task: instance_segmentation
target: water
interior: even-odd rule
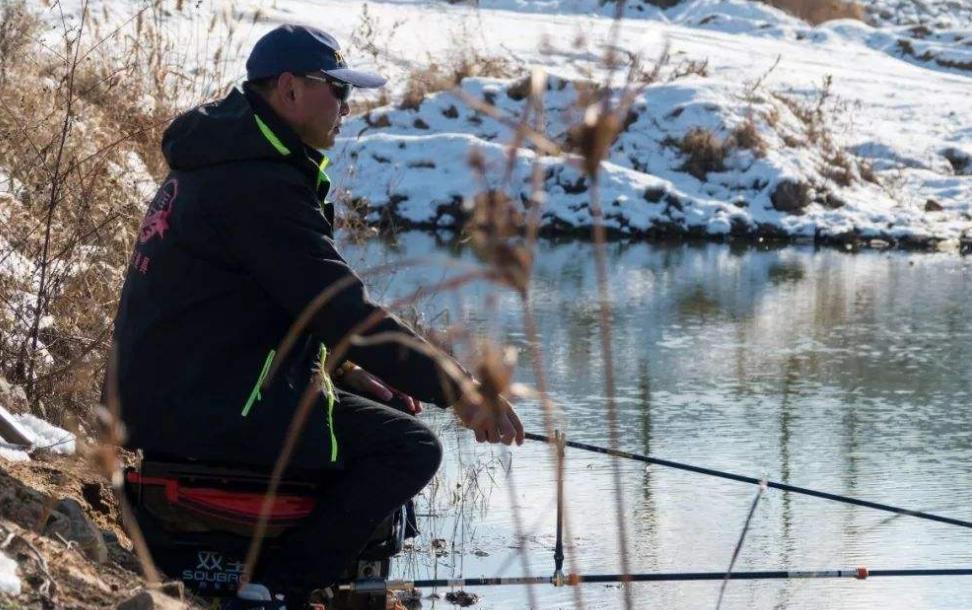
[[[946,255],[866,252],[858,254],[795,248],[763,250],[716,245],[655,246],[609,244],[610,291],[621,447],[633,451],[972,521],[972,260]],[[415,550],[397,563],[397,575],[411,577],[551,575],[555,521],[555,474],[548,447],[532,442],[513,450],[477,445],[442,413],[429,413],[429,422],[441,429],[448,457],[436,484],[420,497],[422,535]],[[737,570],[972,567],[972,530],[770,490],[761,500],[737,564]],[[622,507],[632,572],[725,571],[756,490],[755,486],[621,461]],[[541,244],[531,291],[549,386],[570,439],[603,445],[608,443],[597,291],[590,243]],[[904,578],[730,582],[722,608],[972,608],[972,577]],[[566,494],[571,531],[567,566],[582,573],[612,573],[621,571],[611,458],[567,449]],[[511,291],[480,283],[421,301],[417,309],[436,324],[459,324],[503,339],[521,351],[516,380],[534,385],[519,299]],[[368,278],[374,295],[384,302],[463,270],[441,262],[476,264],[472,252],[437,243],[431,235],[410,232],[394,244],[345,245],[344,252],[357,269],[396,260],[431,257],[440,262]],[[636,608],[715,608],[719,587],[717,582],[639,584],[631,586]],[[478,608],[526,608],[530,604],[526,586],[469,589],[481,596]],[[585,608],[623,608],[620,588],[587,584],[580,590]],[[544,586],[532,590],[539,608],[576,608],[575,589]],[[538,402],[525,399],[518,407],[528,430],[544,432]],[[424,600],[423,607],[450,608],[444,600]],[[430,550],[435,537],[446,543],[437,556]],[[525,538],[515,534],[518,515]]]

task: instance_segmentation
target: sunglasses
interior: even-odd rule
[[[317,74],[304,74],[303,77],[308,79],[326,83],[330,86],[335,96],[341,103],[345,103],[349,99],[353,86],[348,83],[329,78],[325,76]]]

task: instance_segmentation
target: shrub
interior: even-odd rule
[[[748,119],[736,127],[730,135],[728,142],[738,148],[751,150],[757,157],[761,157],[765,156],[767,149],[766,143],[759,133],[755,123],[751,118]]]
[[[700,180],[705,180],[708,173],[714,171],[725,171],[724,162],[730,148],[710,130],[702,128],[693,128],[682,139],[678,144],[679,150],[687,157],[681,169]]]
[[[455,49],[447,54],[448,60],[443,63],[434,62],[425,67],[414,70],[409,74],[402,99],[399,105],[401,109],[417,109],[429,94],[454,88],[466,77],[491,77],[510,78],[515,74],[512,64],[504,58],[484,55],[473,49],[465,47]]]
[[[863,7],[853,0],[763,0],[765,3],[785,11],[814,25],[837,19],[855,19],[864,21],[866,13]]]

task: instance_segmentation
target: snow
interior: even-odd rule
[[[866,7],[871,18],[882,24],[909,25],[924,25],[942,28],[972,27],[972,4],[965,0],[857,0]]]
[[[30,414],[17,414],[11,415],[0,405],[0,411],[14,422],[19,429],[32,443],[30,447],[25,448],[0,441],[0,457],[10,461],[28,461],[32,452],[39,450],[43,450],[62,455],[73,455],[76,450],[75,435]]]
[[[20,580],[16,572],[17,568],[17,563],[0,551],[0,593],[3,593],[15,596],[20,594],[21,590],[21,585]]]
[[[30,461],[30,456],[28,451],[10,444],[0,441],[0,457],[8,461],[15,462]]]
[[[414,70],[464,54],[504,60],[511,78],[466,78],[461,89],[480,100],[488,95],[503,113],[516,120],[527,102],[506,95],[519,79],[539,67],[549,74],[544,131],[562,145],[568,127],[580,119],[584,109],[575,107],[578,89],[612,76],[601,60],[609,44],[649,65],[667,49],[669,60],[657,82],[646,83],[635,99],[636,119],[622,132],[603,163],[599,195],[609,228],[632,236],[662,232],[723,235],[728,232],[785,234],[826,240],[854,234],[896,240],[956,242],[972,234],[972,144],[972,43],[972,3],[949,0],[865,0],[869,23],[840,19],[816,27],[763,3],[744,0],[686,0],[664,10],[639,0],[628,1],[618,33],[613,33],[613,5],[593,0],[484,0],[464,5],[434,0],[387,0],[360,5],[332,0],[252,0],[231,4],[215,0],[187,11],[170,10],[165,24],[172,35],[188,42],[185,65],[202,62],[199,41],[233,31],[233,41],[221,50],[229,74],[244,75],[243,63],[254,40],[279,23],[299,21],[325,28],[342,40],[353,65],[380,71],[390,77],[389,94],[396,100]],[[511,131],[496,120],[481,115],[446,91],[430,95],[418,109],[379,108],[367,120],[361,116],[346,120],[333,156],[332,177],[337,190],[369,203],[372,222],[393,214],[400,223],[447,228],[461,222],[462,203],[483,187],[467,165],[470,148],[481,150],[491,165],[486,184],[499,188]],[[577,158],[540,156],[527,147],[515,152],[510,194],[516,199],[530,194],[530,172],[535,163],[546,171],[545,226],[578,231],[591,223],[591,191],[578,185]],[[686,170],[686,157],[676,144],[694,129],[705,128],[723,143],[750,120],[767,152],[730,146],[722,168],[696,177]],[[93,2],[94,12],[121,21],[131,12],[121,0]],[[818,108],[828,141],[821,143],[799,112]],[[797,187],[797,210],[773,203],[777,189]],[[617,70],[611,83],[615,100],[620,96],[624,70]],[[63,4],[78,15],[79,1]],[[386,117],[389,126],[376,126],[376,117]],[[878,180],[864,179],[869,165]]]
[[[33,440],[33,450],[44,449],[60,455],[73,455],[76,449],[75,442],[75,435],[63,429],[53,425],[31,414],[18,414],[13,417],[26,433]]]
[[[0,234],[0,281],[6,290],[5,297],[0,303],[0,322],[7,330],[7,336],[2,338],[10,344],[14,344],[29,333],[29,316],[25,316],[24,312],[32,311],[36,296],[36,287],[40,277],[35,272],[35,263],[16,248],[16,238],[12,235]],[[0,225],[8,225],[16,208],[22,205],[12,193],[21,191],[23,186],[0,170]],[[38,341],[38,352],[44,365],[52,364],[53,360],[43,341]],[[39,321],[40,329],[46,328],[53,324],[53,317],[45,316]]]
[[[641,234],[659,230],[723,235],[734,229],[747,232],[771,228],[791,234],[835,238],[852,230],[866,236],[921,239],[930,236],[956,240],[968,226],[946,213],[929,217],[921,206],[902,207],[880,187],[857,178],[856,183],[842,188],[826,175],[828,151],[809,146],[788,147],[785,138],[802,139],[805,128],[787,104],[767,94],[749,95],[749,84],[696,78],[650,86],[634,100],[629,127],[619,136],[602,168],[599,196],[606,215],[605,226],[624,234]],[[342,188],[372,204],[371,221],[376,221],[392,200],[397,221],[430,227],[449,226],[456,222],[454,211],[458,201],[470,199],[483,188],[466,164],[470,149],[477,149],[487,160],[487,187],[499,188],[512,131],[506,124],[472,110],[450,91],[432,94],[417,110],[380,109],[346,122],[342,130],[347,134],[336,152],[332,173]],[[547,201],[543,217],[544,226],[577,229],[589,226],[591,189],[579,171],[578,157],[542,157],[523,149],[517,151],[510,196],[527,200],[531,191],[531,169],[535,162],[544,168]],[[742,147],[729,152],[724,170],[707,173],[703,182],[683,169],[687,157],[675,145],[694,129],[707,128],[723,141],[752,118],[767,147],[763,157]],[[560,141],[575,121],[577,92],[584,83],[551,76],[547,88],[545,133]],[[513,98],[516,83],[497,79],[474,78],[463,81],[462,90],[472,98],[490,100],[510,117],[520,116],[525,102]],[[775,210],[771,197],[778,185],[787,182],[815,182],[821,203],[810,204],[800,216]],[[967,211],[971,184],[929,172],[929,188],[942,201],[959,194]],[[884,154],[886,148],[859,148]]]

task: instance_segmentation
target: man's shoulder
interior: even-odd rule
[[[211,200],[215,203],[223,203],[235,205],[245,201],[261,201],[271,198],[277,201],[292,201],[296,203],[314,203],[314,189],[307,177],[291,164],[271,160],[256,159],[236,161],[209,168],[206,174],[198,176],[213,196]]]
[[[252,188],[279,188],[283,186],[294,188],[302,188],[312,192],[312,185],[305,174],[291,163],[281,160],[259,159],[233,161],[223,165],[224,170],[234,182]]]

